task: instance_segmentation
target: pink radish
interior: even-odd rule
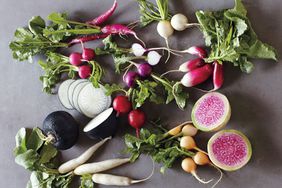
[[[140,39],[134,31],[128,28],[128,27],[121,24],[114,24],[112,25],[108,25],[104,26],[101,30],[102,33],[107,34],[111,34],[128,35],[132,35],[138,40],[145,46],[144,42]]]
[[[173,50],[172,50],[173,52],[184,53],[188,53],[194,55],[196,55],[201,58],[206,58],[207,56],[207,52],[202,48],[197,46],[193,46],[191,47],[186,50],[181,51]]]
[[[189,72],[205,65],[205,63],[203,59],[201,58],[195,58],[197,59],[193,59],[186,62],[180,65],[179,70],[182,72]]]
[[[71,45],[79,43],[82,43],[95,40],[102,39],[103,39],[109,36],[109,34],[105,34],[104,33],[100,34],[97,34],[89,35],[81,37],[76,38],[71,40],[68,44]]]
[[[95,53],[93,49],[89,48],[83,48],[82,57],[83,59],[89,61],[93,60],[94,56],[95,58]]]
[[[92,25],[100,25],[109,19],[109,16],[110,18],[116,9],[117,7],[117,1],[115,0],[111,8],[105,12],[101,15],[94,19],[90,21],[88,21],[85,23]]]
[[[81,65],[82,63],[82,57],[81,53],[75,52],[74,52],[70,54],[69,58],[70,64],[77,66]]]
[[[214,89],[211,91],[215,91],[219,89],[223,84],[224,80],[223,65],[224,64],[221,64],[217,61],[216,60],[213,64],[214,66],[213,75],[213,79]]]
[[[79,67],[79,69],[78,73],[80,78],[85,79],[90,77],[92,70],[92,68],[88,65],[83,65]]]
[[[115,99],[113,101],[113,108],[117,111],[117,115],[121,114],[122,112],[122,114],[130,112],[131,108],[132,110],[132,105],[127,96],[123,96],[122,95],[115,97]]]
[[[131,126],[136,129],[136,134],[139,139],[140,132],[140,128],[145,124],[146,117],[144,112],[140,110],[136,109],[137,110],[133,110],[129,113],[128,117],[128,121]]]
[[[194,70],[189,72],[184,75],[181,81],[182,85],[184,85],[186,87],[192,87],[201,83],[205,81],[211,76],[213,69],[211,65],[212,64],[207,64],[202,67],[195,69]]]

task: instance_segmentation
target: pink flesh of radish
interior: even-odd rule
[[[188,72],[200,67],[203,67],[201,66],[205,65],[204,60],[200,58],[195,58],[197,59],[193,59],[186,62],[180,65],[179,70],[182,72]]]
[[[218,90],[223,84],[224,80],[223,65],[218,63],[219,62],[215,61],[214,64],[213,80],[214,87],[213,91]]]
[[[247,156],[247,146],[245,142],[241,136],[231,133],[226,133],[215,139],[212,145],[212,152],[216,159],[217,160],[221,163],[228,166],[233,166],[238,165],[245,161],[245,159]]]
[[[205,81],[211,76],[213,69],[211,65],[209,64],[207,64],[202,67],[196,69],[185,74],[182,79],[181,82],[185,87],[192,87],[197,85]]]
[[[203,125],[206,125],[207,127],[212,126],[217,123],[224,114],[225,105],[221,98],[220,98],[217,96],[211,95],[203,100],[199,105],[196,112],[195,113],[195,117],[197,121],[198,122]]]

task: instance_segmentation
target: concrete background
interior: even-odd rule
[[[12,152],[15,144],[14,137],[19,127],[26,127],[41,126],[43,120],[48,113],[57,110],[64,110],[56,95],[52,96],[41,92],[41,83],[38,79],[42,72],[37,64],[31,64],[24,62],[19,63],[12,59],[8,45],[16,28],[21,26],[25,26],[30,18],[35,15],[45,16],[54,11],[67,11],[72,19],[87,20],[96,16],[112,5],[112,0],[95,1],[89,0],[72,1],[68,0],[27,0],[23,1],[13,0],[0,0],[0,10],[1,14],[0,23],[0,62],[1,66],[0,83],[0,187],[11,188],[25,187],[30,174],[21,167],[15,164]],[[236,172],[226,173],[222,181],[217,187],[224,188],[246,187],[251,188],[276,188],[281,187],[282,165],[282,146],[281,137],[282,107],[281,96],[282,92],[281,79],[282,68],[281,61],[277,64],[271,61],[259,60],[254,60],[256,69],[250,76],[242,73],[231,65],[225,64],[225,84],[221,92],[227,95],[230,100],[233,112],[228,128],[237,129],[245,133],[249,138],[253,146],[253,157],[247,166]],[[282,28],[281,24],[282,14],[282,2],[278,0],[243,0],[248,10],[248,15],[259,38],[277,48],[280,56],[282,55]],[[157,172],[160,166],[156,165],[156,172],[150,180],[134,187],[161,188],[179,188],[186,187],[203,188],[212,186],[199,184],[191,175],[182,172],[178,162],[173,169],[168,170],[164,176]],[[145,105],[145,111],[152,117],[161,117],[171,127],[183,121],[188,120],[192,105],[202,94],[194,90],[188,90],[191,96],[188,106],[185,111],[178,110],[175,104],[158,106],[149,104]],[[233,7],[233,0],[215,0],[211,1],[199,0],[178,0],[172,2],[171,9],[175,12],[181,12],[187,15],[191,21],[195,21],[194,11],[200,9],[217,9]],[[92,161],[96,161],[121,156],[120,151],[124,146],[122,136],[125,132],[134,132],[126,124],[122,122],[118,135],[102,149]],[[151,171],[151,163],[149,157],[142,157],[137,163],[118,168],[110,172],[135,178],[143,178]],[[138,8],[134,0],[119,0],[119,7],[110,22],[129,23],[138,19]],[[172,36],[170,43],[173,48],[184,49],[194,44],[203,44],[202,34],[195,29],[190,29]],[[81,133],[79,143],[69,150],[62,152],[62,160],[66,160],[78,155],[95,142],[87,138]],[[164,45],[163,41],[157,36],[154,24],[138,32],[141,37],[151,47]],[[173,58],[170,63],[159,67],[157,71],[163,72],[170,68],[177,67],[182,62],[192,57],[187,55],[182,58]],[[212,177],[217,178],[218,174],[213,169],[205,168],[199,168],[199,175],[208,178]],[[212,134],[200,133],[196,138],[200,147],[205,148],[205,144]],[[76,112],[71,111],[83,127],[89,120]],[[111,59],[98,59],[110,70]],[[108,75],[108,81],[114,81],[114,77]],[[97,46],[96,42],[88,46]]]

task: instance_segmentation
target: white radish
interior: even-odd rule
[[[138,57],[143,55],[147,50],[141,45],[138,43],[133,43],[131,48],[134,55]]]
[[[159,62],[162,56],[157,52],[155,51],[150,51],[147,56],[147,60],[150,65],[153,66],[157,65]]]
[[[97,143],[88,149],[78,157],[69,161],[66,162],[61,165],[60,165],[58,169],[59,173],[63,174],[69,172],[74,169],[80,165],[85,163],[88,159],[89,160],[96,150],[97,150],[107,141],[111,139],[111,137],[108,137]]]
[[[168,43],[168,38],[173,35],[174,31],[173,27],[172,27],[170,22],[166,20],[163,20],[159,22],[157,26],[157,30],[160,36],[164,38],[166,43],[166,45],[168,49],[168,56],[165,62],[165,63],[169,60],[171,51]]]
[[[123,159],[111,159],[99,162],[90,163],[81,165],[76,168],[75,167],[74,174],[79,175],[92,174],[101,172],[117,167],[126,163],[130,162],[130,158],[127,158]]]
[[[184,15],[179,13],[179,14],[174,15],[171,19],[171,24],[174,29],[178,31],[182,31],[189,27],[196,26],[200,25],[197,23],[190,23],[188,22],[188,18]]]

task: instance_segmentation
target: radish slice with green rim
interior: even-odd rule
[[[81,110],[79,109],[78,102],[78,96],[83,87],[89,83],[91,83],[87,80],[84,80],[84,82],[80,82],[74,89],[72,97],[73,105],[74,108],[81,113]]]
[[[192,110],[191,116],[194,126],[199,129],[199,130],[208,132],[209,131],[216,131],[222,128],[227,124],[230,119],[231,115],[231,109],[230,104],[226,96],[217,92],[213,92],[206,94],[199,99],[195,104]]]
[[[78,98],[78,106],[82,113],[88,117],[90,118],[94,118],[94,117],[108,108],[109,108],[109,101],[111,97],[105,95],[105,90],[103,86],[101,85],[100,84],[100,88],[96,88],[91,84],[93,83],[87,83],[89,84],[85,85],[79,93]]]
[[[70,102],[68,98],[68,90],[70,85],[74,82],[76,81],[72,79],[68,79],[61,83],[61,85],[59,87],[58,92],[58,96],[61,103],[64,107],[70,110],[74,109]]]
[[[213,164],[222,169],[228,171],[234,171],[239,169],[246,165],[250,159],[252,154],[252,150],[250,142],[246,136],[242,133],[236,130],[223,130],[219,132],[218,132],[211,137],[208,143],[208,152],[210,159],[211,160]]]
[[[86,81],[83,79],[79,79],[77,80],[76,80],[69,85],[68,92],[68,99],[72,107],[74,107],[73,99],[72,95],[73,97],[73,93],[76,86],[82,82]]]

